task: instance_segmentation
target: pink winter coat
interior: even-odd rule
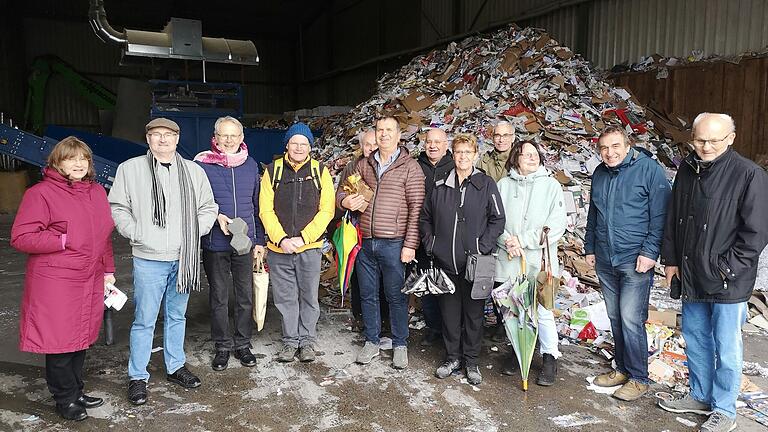
[[[104,274],[115,272],[111,240],[111,235],[114,225],[106,193],[103,187],[92,181],[70,182],[54,169],[45,168],[43,180],[26,191],[13,224],[11,235],[11,246],[28,254],[24,291],[21,309],[19,350],[29,352],[50,354],[74,352],[88,348],[98,337],[104,311]]]

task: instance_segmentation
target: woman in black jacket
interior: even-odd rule
[[[477,140],[474,136],[461,134],[454,138],[452,146],[456,168],[450,172],[446,179],[436,182],[433,192],[423,206],[420,221],[420,231],[424,248],[434,259],[435,266],[443,270],[457,287],[455,293],[440,295],[439,300],[443,321],[443,336],[446,349],[446,360],[435,372],[436,378],[445,378],[461,368],[463,359],[467,380],[474,385],[480,384],[482,380],[477,361],[481,345],[483,326],[483,314],[485,299],[476,300],[471,298],[472,283],[465,280],[464,275],[468,254],[489,254],[494,250],[496,240],[503,230],[505,220],[504,211],[494,180],[473,167],[478,154]]]

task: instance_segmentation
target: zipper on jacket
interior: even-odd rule
[[[613,195],[616,181],[618,181],[618,174],[613,174],[609,172],[609,182],[607,196],[607,201],[609,208],[607,212],[606,219],[607,217],[606,224],[608,228],[607,232],[608,236],[608,257],[614,257],[613,248],[613,229],[610,227],[613,227],[613,220],[614,202]],[[613,264],[612,258],[611,263]]]
[[[237,199],[236,190],[235,175],[234,168],[231,168],[232,176],[233,195],[234,211],[234,215],[235,219],[238,215],[237,210]]]
[[[458,275],[458,270],[456,260],[456,235],[458,220],[458,213],[456,213],[455,216],[453,232],[452,245],[452,257],[454,268],[454,273]]]
[[[679,277],[681,284],[682,298],[688,298],[685,288],[683,274],[683,268],[686,267],[687,257],[687,250],[688,246],[687,242],[689,230],[689,224],[692,217],[691,215],[685,215],[685,219],[690,220],[686,224],[683,239],[683,251],[682,249],[683,260],[680,264],[678,268],[680,273]],[[689,200],[692,200],[694,188],[699,179],[697,174],[696,179],[691,185],[689,192]],[[680,218],[680,223],[683,223],[684,218]],[[687,206],[689,209],[691,204],[689,201]]]

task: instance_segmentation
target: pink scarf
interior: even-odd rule
[[[201,152],[195,156],[194,160],[204,163],[211,164],[216,164],[225,167],[237,167],[243,164],[248,157],[248,149],[246,143],[242,141],[238,152],[233,154],[226,153],[219,147],[214,137],[211,137],[211,150]]]

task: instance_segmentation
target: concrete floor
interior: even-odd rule
[[[409,369],[399,372],[390,367],[391,351],[384,351],[380,359],[365,367],[352,362],[363,340],[348,328],[348,315],[324,312],[319,322],[319,360],[310,364],[281,364],[273,360],[280,346],[279,313],[270,305],[264,330],[253,337],[254,352],[260,360],[255,368],[245,368],[232,358],[228,370],[214,373],[209,366],[212,357],[206,292],[193,294],[188,309],[186,348],[189,367],[201,377],[203,386],[190,391],[165,381],[161,351],[152,355],[150,367],[149,403],[137,408],[126,400],[128,335],[133,313],[131,301],[116,317],[116,344],[106,347],[101,340],[89,350],[86,365],[86,391],[107,401],[101,408],[89,410],[90,419],[78,423],[63,421],[54,413],[52,400],[44,382],[43,357],[18,352],[18,310],[22,293],[25,257],[8,246],[12,216],[0,215],[0,334],[4,335],[0,344],[0,430],[57,431],[151,430],[220,431],[254,430],[259,431],[543,431],[690,431],[705,417],[669,414],[657,408],[652,393],[631,404],[587,390],[585,378],[608,370],[608,364],[582,347],[564,346],[558,384],[544,389],[533,384],[541,359],[534,358],[531,387],[527,394],[521,390],[519,377],[505,377],[497,373],[506,354],[486,341],[481,359],[484,381],[478,388],[467,384],[462,374],[438,381],[432,373],[442,358],[441,348],[418,349],[419,331],[412,331]],[[115,236],[117,284],[131,297],[131,255],[126,241]],[[746,361],[767,360],[768,346],[765,336],[745,335]],[[591,416],[591,424],[569,427],[558,417],[577,413]],[[766,431],[760,425],[742,417],[739,421],[741,431]],[[768,390],[768,379],[756,377],[753,381]],[[155,346],[162,346],[162,334],[157,334]],[[661,386],[654,386],[654,390],[666,390]]]

